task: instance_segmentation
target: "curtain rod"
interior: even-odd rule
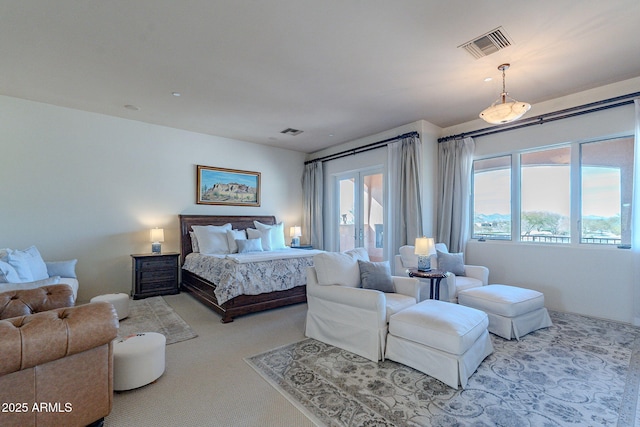
[[[322,157],[310,160],[304,162],[305,165],[311,163],[321,161],[326,161],[333,160],[351,155],[368,151],[379,148],[384,145],[388,144],[390,142],[398,140],[415,136],[419,138],[419,133],[415,131],[407,133],[395,137],[372,143],[363,146],[329,155]]]
[[[493,126],[477,130],[439,138],[438,143],[445,142],[454,139],[469,137],[479,137],[522,128],[534,125],[541,125],[545,123],[590,113],[600,111],[625,105],[632,104],[634,98],[640,97],[640,92],[636,92],[629,94],[607,99],[565,109],[517,121],[512,124],[506,124]]]

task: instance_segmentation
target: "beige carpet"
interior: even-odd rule
[[[156,382],[134,390],[115,393],[112,412],[105,420],[105,426],[141,427],[188,426],[214,426],[309,427],[313,425],[307,418],[257,374],[243,359],[267,350],[303,339],[306,303],[241,317],[228,324],[222,324],[218,315],[185,293],[163,297],[199,336],[195,338],[166,346],[166,371]]]

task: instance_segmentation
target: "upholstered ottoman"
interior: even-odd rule
[[[489,331],[508,340],[515,338],[519,340],[520,337],[538,329],[552,326],[552,322],[544,305],[544,295],[538,291],[512,286],[496,284],[460,291],[458,298],[459,304],[481,310],[487,313],[489,320]]]
[[[162,375],[165,369],[165,349],[166,339],[164,335],[152,332],[146,332],[123,338],[116,339],[113,346],[114,364],[113,369],[114,373],[113,384],[113,389],[117,391],[128,390],[140,387],[148,384],[154,381]]]
[[[118,319],[121,320],[129,316],[129,296],[124,293],[113,293],[109,294],[99,295],[95,297],[91,298],[90,302],[105,301],[111,303],[114,307],[118,315]]]
[[[427,300],[394,314],[390,319],[385,357],[411,367],[435,378],[456,389],[461,385],[464,389],[469,378],[487,356],[493,352],[493,347],[487,330],[488,320],[486,313],[475,309],[437,300]]]

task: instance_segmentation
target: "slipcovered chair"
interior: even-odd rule
[[[454,303],[458,303],[458,293],[463,290],[484,286],[488,284],[489,271],[487,267],[474,265],[466,265],[462,254],[449,254],[447,247],[444,243],[437,243],[435,246],[437,252],[437,256],[432,256],[432,268],[447,271],[449,275],[440,282],[440,300]],[[414,246],[407,245],[400,248],[398,253],[394,258],[394,274],[397,276],[408,276],[408,268],[417,268],[418,262],[418,257],[414,252]],[[427,292],[423,292],[420,300],[428,299],[428,287]],[[427,297],[423,297],[426,293]]]
[[[101,425],[104,418],[111,411],[113,396],[113,370],[112,341],[117,336],[118,322],[116,312],[111,304],[103,302],[74,306],[73,289],[67,284],[47,286],[34,289],[9,291],[0,293],[0,388],[0,401],[22,405],[14,411],[0,413],[0,426],[76,426]],[[46,408],[38,410],[44,404]]]
[[[309,337],[354,353],[376,362],[384,358],[389,318],[394,314],[417,303],[419,296],[419,283],[417,279],[391,276],[389,263],[369,263],[366,251],[362,247],[345,253],[325,253],[314,256],[314,267],[307,267],[307,297],[308,307],[305,336]],[[388,292],[379,291],[379,281],[386,282]]]

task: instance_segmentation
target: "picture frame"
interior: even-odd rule
[[[210,205],[251,206],[256,207],[260,206],[260,190],[261,172],[256,172],[199,165],[197,165],[197,182],[196,203]]]

